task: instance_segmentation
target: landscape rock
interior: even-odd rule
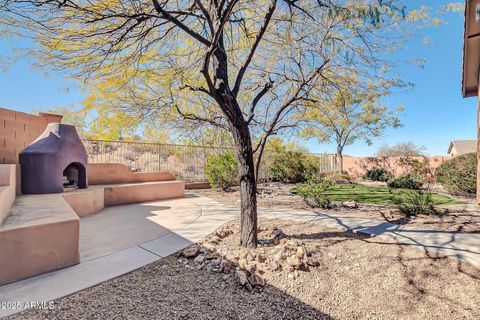
[[[265,232],[270,235],[274,235],[278,229],[277,227],[273,226],[268,226],[265,228]]]
[[[241,268],[245,269],[245,267],[246,267],[248,263],[247,263],[246,259],[242,258],[238,260],[238,266]]]
[[[291,256],[287,261],[287,264],[295,269],[299,269],[302,265],[303,263],[301,259],[298,256],[294,255],[295,256]]]
[[[284,265],[282,269],[283,269],[283,271],[290,273],[294,271],[295,270],[294,267],[288,264]]]
[[[350,200],[346,201],[343,201],[342,204],[343,207],[351,209],[355,209],[359,208],[359,204],[356,201]]]
[[[286,256],[284,252],[282,251],[278,252],[274,257],[274,261],[280,264],[282,264],[282,262],[286,260]]]
[[[268,266],[267,266],[269,270],[274,271],[276,271],[280,266],[279,264],[274,261],[270,261],[268,264]]]
[[[234,233],[234,232],[231,228],[227,227],[224,227],[216,232],[216,236],[218,236],[220,238],[224,238]]]
[[[247,274],[245,271],[241,270],[237,270],[236,272],[236,276],[238,281],[240,284],[240,285],[244,286],[249,283],[248,279]]]
[[[216,235],[212,237],[210,241],[213,243],[219,243],[221,240],[222,239],[218,236]]]
[[[253,273],[248,277],[248,279],[250,283],[253,287],[261,287],[265,286],[266,283],[262,276],[257,272]]]
[[[301,259],[302,259],[307,256],[307,251],[305,247],[301,246],[302,247],[297,247],[296,254],[297,257]]]
[[[307,257],[306,264],[313,267],[316,267],[320,265],[319,261],[317,259],[310,257],[308,259]]]
[[[249,272],[249,273],[253,273],[257,271],[257,265],[254,263],[250,263],[245,266],[245,270]]]
[[[233,268],[233,267],[230,262],[226,260],[222,260],[219,266],[220,273],[221,272],[226,274],[230,273]]]
[[[267,260],[266,256],[262,254],[258,254],[257,257],[257,261],[261,263],[263,263]]]
[[[197,255],[199,256],[195,257],[194,262],[196,265],[200,265],[204,263],[205,259],[205,256],[203,255]]]
[[[183,256],[185,256],[187,258],[191,258],[196,256],[199,250],[200,249],[196,246],[191,246],[187,248],[185,248],[182,252]]]

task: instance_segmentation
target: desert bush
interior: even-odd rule
[[[431,166],[429,159],[425,157],[419,158],[403,157],[398,160],[398,164],[402,167],[405,173],[414,176],[420,180],[424,184],[431,184],[435,182],[434,168]]]
[[[349,184],[353,183],[353,179],[349,174],[345,173],[331,173],[333,174],[329,174],[325,175],[323,179],[333,184]]]
[[[277,150],[274,157],[272,165],[270,169],[274,180],[290,183],[300,183],[305,182],[310,178],[318,175],[319,170],[317,158],[300,152],[295,151]]]
[[[406,189],[418,190],[422,188],[423,183],[419,177],[411,174],[405,174],[403,175],[402,175],[397,178],[392,179],[388,181],[387,185],[389,188]]]
[[[363,177],[363,179],[368,180],[385,182],[392,178],[393,178],[393,176],[389,171],[384,168],[378,167],[371,169],[367,170],[367,171]]]
[[[227,152],[208,158],[205,171],[208,179],[211,185],[216,188],[218,187],[225,191],[230,187],[234,185],[236,180],[238,179],[238,174],[237,161],[235,155],[231,152]]]
[[[304,184],[297,185],[294,192],[301,196],[308,205],[315,208],[327,208],[330,206],[331,202],[326,193],[332,185],[332,183],[324,180],[318,181],[309,181],[308,183]]]
[[[427,215],[434,214],[438,214],[433,205],[432,194],[429,190],[417,190],[413,191],[405,191],[400,193],[393,198],[398,207],[401,212],[408,216],[416,216],[422,214]]]
[[[477,158],[476,153],[471,153],[469,154],[461,155],[443,163],[436,168],[435,174],[437,181],[451,194],[460,196],[473,197],[476,195],[476,183],[477,178],[476,174],[477,162]]]

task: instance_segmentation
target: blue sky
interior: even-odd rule
[[[432,42],[429,46],[422,45],[418,39],[409,42],[399,56],[404,60],[415,58],[426,58],[426,63],[423,69],[410,65],[402,65],[398,70],[404,80],[416,84],[413,89],[393,95],[385,101],[392,106],[405,105],[407,109],[400,115],[404,128],[387,130],[382,138],[374,141],[372,147],[360,142],[346,148],[345,153],[356,156],[366,156],[374,154],[378,147],[384,143],[391,144],[406,141],[412,141],[425,147],[429,155],[446,155],[449,141],[457,139],[476,139],[477,105],[476,98],[463,99],[461,95],[462,48],[463,42],[463,15],[453,13],[444,17],[444,22],[441,26],[424,30],[429,36]],[[51,73],[46,77],[42,71],[32,70],[29,61],[26,59],[13,65],[5,72],[0,72],[0,107],[28,112],[35,110],[44,110],[54,106],[75,106],[82,97],[81,93],[59,73]],[[303,142],[313,152],[335,152],[335,146],[331,144],[320,144],[315,141]],[[0,40],[0,56],[4,57],[18,44]],[[438,6],[452,1],[432,0],[421,3],[430,6]]]

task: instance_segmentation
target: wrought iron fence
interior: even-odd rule
[[[205,170],[207,159],[213,156],[228,151],[233,151],[233,148],[208,146],[182,145],[139,142],[113,141],[102,140],[83,139],[83,142],[87,151],[90,163],[119,163],[125,165],[135,172],[145,172],[168,171],[180,179],[187,182],[203,182],[207,181]],[[310,154],[317,157],[319,162],[320,173],[326,173],[339,172],[339,167],[335,155],[329,154]],[[272,180],[270,168],[273,156],[267,152],[262,158],[259,173],[259,178],[265,180]]]

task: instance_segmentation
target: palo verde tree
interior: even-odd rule
[[[343,153],[345,146],[351,145],[358,140],[362,140],[368,144],[372,144],[372,139],[381,136],[385,129],[389,127],[397,128],[401,125],[398,117],[398,112],[402,110],[401,106],[391,109],[378,101],[384,94],[382,89],[369,87],[370,90],[358,92],[360,87],[355,86],[353,90],[340,90],[332,94],[325,95],[317,100],[313,99],[311,103],[320,106],[308,110],[306,116],[307,124],[301,132],[303,136],[316,139],[320,142],[334,142],[336,146],[336,153],[341,172],[343,172]],[[387,88],[391,87],[389,84]]]
[[[155,116],[159,123],[181,120],[205,124],[226,130],[232,135],[238,162],[241,202],[241,245],[253,247],[257,245],[257,213],[255,165],[254,153],[257,152],[257,167],[268,138],[297,125],[308,108],[313,107],[308,103],[313,88],[332,83],[353,72],[362,77],[380,76],[373,70],[390,67],[378,58],[380,52],[395,40],[405,16],[405,8],[396,0],[343,1],[339,0],[176,0],[0,0],[0,22],[19,33],[35,39],[38,45],[32,53],[48,66],[62,70],[86,83],[103,84],[118,102],[111,108],[123,108],[136,118]]]

